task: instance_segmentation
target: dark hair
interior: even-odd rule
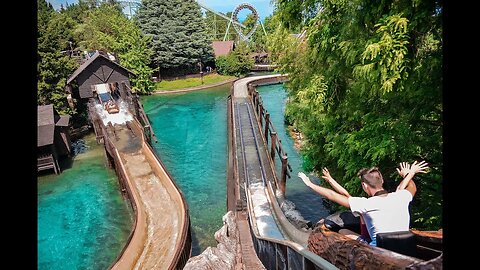
[[[361,169],[358,173],[358,175],[362,182],[364,182],[368,185],[373,188],[381,188],[383,185],[383,177],[381,173],[377,167],[370,167],[372,168],[367,168]]]

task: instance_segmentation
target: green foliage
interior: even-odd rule
[[[218,56],[215,63],[217,68],[217,72],[222,75],[230,75],[238,77],[244,75],[250,71],[254,64],[254,60],[249,56],[251,52],[248,47],[245,43],[240,43],[235,49],[234,51],[225,56]]]
[[[153,56],[153,52],[149,47],[151,39],[143,34],[135,21],[129,19],[119,10],[117,6],[108,4],[102,4],[97,8],[90,11],[86,17],[84,24],[80,25],[76,30],[77,37],[81,40],[79,43],[81,48],[85,50],[104,50],[118,56],[120,64],[136,74],[131,80],[132,86],[132,90],[142,93],[149,93],[153,91],[155,87],[151,79],[154,70],[149,67],[151,57]]]
[[[208,37],[206,30],[205,22],[202,17],[199,5],[193,0],[144,0],[137,13],[137,15],[142,31],[148,36],[152,37],[152,47],[154,52],[153,63],[162,69],[191,70],[198,70],[197,66],[199,62],[207,62],[213,60],[213,50],[211,45],[211,41]]]
[[[415,180],[418,190],[412,205],[412,227],[424,229],[438,229],[442,222],[442,170],[443,160],[442,113],[442,7],[440,1],[416,1],[414,5],[405,0],[396,1],[338,0],[287,1],[276,0],[277,12],[273,19],[282,23],[268,39],[273,61],[280,65],[279,71],[289,74],[290,81],[286,84],[289,97],[286,110],[286,118],[303,132],[307,140],[302,150],[306,160],[305,169],[319,171],[324,167],[328,167],[332,174],[353,195],[364,195],[356,175],[360,168],[375,166],[380,167],[386,181],[384,186],[392,192],[401,180],[395,169],[401,161],[427,160],[431,168],[429,174],[420,174]],[[299,33],[303,29],[307,30],[304,40],[290,36],[291,30]],[[321,6],[321,12],[311,12]]]
[[[67,114],[74,116],[76,112],[69,107],[66,97],[66,93],[64,89],[68,77],[77,67],[76,62],[60,52],[68,47],[69,43],[73,38],[72,29],[76,23],[66,15],[55,12],[50,4],[47,4],[45,0],[38,1],[38,33],[37,42],[38,46],[37,55],[38,59],[37,66],[37,101],[38,105],[44,105],[53,104],[56,110],[61,114]]]
[[[260,52],[263,51],[268,51],[268,47],[267,42],[268,36],[272,34],[277,28],[279,22],[273,19],[273,15],[270,15],[265,18],[262,24],[258,26],[254,34],[253,34],[249,43],[249,47],[254,51]],[[263,29],[262,27],[263,24]],[[265,33],[264,31],[265,28]]]
[[[408,75],[407,70],[408,60],[407,56],[408,50],[407,48],[408,40],[407,26],[408,20],[400,16],[400,14],[386,17],[381,19],[379,23],[374,26],[377,27],[376,33],[375,42],[368,44],[365,50],[362,54],[362,64],[355,67],[352,73],[364,79],[376,86],[371,88],[377,88],[380,92],[384,93],[392,91],[395,84],[400,78],[406,78]],[[401,90],[402,85],[398,86]],[[366,60],[369,63],[365,64]]]
[[[276,8],[275,10],[281,22],[283,27],[290,30],[296,31],[300,30],[302,24],[315,16],[318,10],[319,2],[330,2],[328,1],[304,0],[303,1],[289,0],[272,0]]]
[[[88,13],[89,8],[90,9],[89,5],[86,1],[82,0],[79,0],[77,4],[67,4],[67,7],[62,11],[61,12],[65,14],[71,18],[77,23],[79,24],[83,22],[85,18],[85,17]]]

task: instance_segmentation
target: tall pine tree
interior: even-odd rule
[[[211,46],[211,42],[198,4],[193,0],[144,0],[137,13],[139,23],[142,30],[145,34],[152,37],[152,45],[154,52],[153,64],[159,68],[159,75],[182,75],[198,70],[198,62],[204,63],[213,60],[213,50]]]

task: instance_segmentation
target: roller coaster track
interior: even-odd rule
[[[232,18],[230,18],[221,13],[218,12],[204,5],[197,1],[197,2],[199,5],[201,7],[215,14],[216,15],[221,17],[228,21],[231,21],[238,26],[244,28],[246,28],[246,26],[236,21],[232,20]]]

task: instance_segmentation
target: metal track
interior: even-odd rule
[[[262,181],[265,187],[267,186],[267,179],[264,167],[263,161],[260,155],[260,151],[263,151],[259,146],[257,139],[257,135],[255,129],[254,123],[252,117],[251,111],[247,103],[237,104],[237,120],[239,124],[240,139],[241,145],[242,158],[244,165],[244,174],[247,185],[247,188],[251,182],[249,171],[254,175],[258,172],[260,172]],[[252,138],[255,148],[255,152],[258,159],[250,159],[249,165],[247,165],[247,147],[252,145],[245,143],[244,138]],[[241,116],[248,116],[247,121],[242,121]],[[244,127],[245,122],[247,122],[249,126]],[[243,113],[246,111],[248,113]],[[242,108],[242,111],[239,109]]]

